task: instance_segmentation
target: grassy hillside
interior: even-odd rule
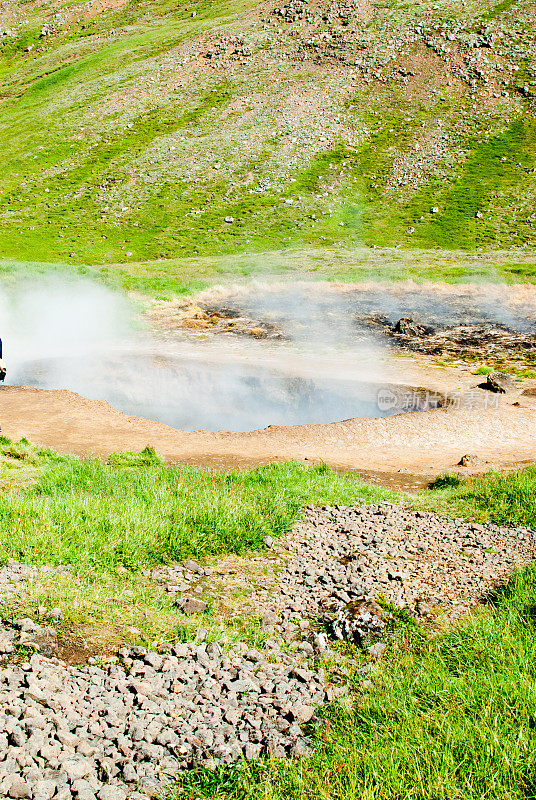
[[[535,240],[536,132],[534,97],[536,90],[536,17],[533,0],[510,2],[343,2],[288,0],[287,4],[241,0],[223,1],[116,0],[21,2],[5,0],[0,5],[0,133],[4,170],[0,200],[0,253],[8,258],[106,264],[284,249],[366,245],[462,249],[532,246]]]

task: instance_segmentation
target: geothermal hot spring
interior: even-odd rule
[[[288,287],[244,290],[239,298],[241,308],[254,318],[267,319],[284,330],[284,338],[261,340],[231,334],[195,336],[183,332],[155,331],[142,323],[127,299],[87,280],[44,280],[0,290],[0,330],[8,373],[6,384],[70,390],[90,399],[106,401],[120,411],[162,422],[182,430],[225,430],[246,431],[273,425],[324,423],[356,417],[376,417],[435,406],[439,402],[419,392],[398,392],[396,402],[378,402],[379,392],[385,394],[384,366],[388,350],[385,342],[372,326],[360,325],[359,319],[380,314],[385,322],[412,315],[441,325],[479,318],[505,323],[517,330],[534,330],[534,320],[527,321],[527,313],[497,303],[493,296],[476,295],[471,302],[463,295],[447,300],[432,294],[376,289],[352,293]]]

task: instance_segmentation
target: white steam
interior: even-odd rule
[[[284,341],[258,341],[234,335],[208,337],[206,341],[177,335],[165,338],[141,329],[131,306],[125,298],[88,280],[43,279],[0,289],[0,331],[8,373],[6,383],[34,386],[46,389],[68,389],[89,398],[106,401],[119,410],[158,421],[186,430],[250,430],[271,425],[318,423],[395,412],[377,408],[377,388],[384,383],[385,342],[381,338],[382,326],[371,327],[362,322],[367,316],[381,314],[393,323],[402,317],[411,317],[429,324],[447,325],[493,321],[505,322],[518,330],[533,329],[536,315],[533,292],[485,287],[422,286],[402,284],[332,287],[317,285],[251,285],[236,292],[234,297],[218,296],[222,305],[233,303],[252,318],[271,322],[288,336]]]
[[[132,313],[126,300],[103,287],[88,280],[66,282],[55,278],[34,283],[24,282],[8,289],[0,289],[0,333],[9,362],[12,377],[29,362],[67,358],[85,358],[101,355],[132,336]]]
[[[349,347],[350,326],[346,318],[333,319],[314,301],[288,295],[282,304],[285,317],[293,319],[293,343],[273,344],[236,338],[203,343],[183,337],[163,340],[138,329],[134,313],[125,298],[87,280],[63,282],[53,278],[0,290],[0,335],[3,340],[8,384],[34,386],[45,389],[68,389],[89,398],[106,401],[119,410],[160,421],[181,429],[248,430],[269,425],[326,422],[357,416],[378,416],[374,387],[367,382],[378,370],[381,359],[369,344]]]

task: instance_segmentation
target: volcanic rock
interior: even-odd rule
[[[380,606],[374,600],[364,598],[352,601],[343,606],[337,613],[335,617],[328,625],[329,630],[335,638],[348,641],[361,646],[372,637],[382,632],[386,623],[386,616]]]
[[[478,456],[474,454],[464,454],[458,463],[458,466],[466,467],[475,465],[481,462]]]
[[[433,329],[426,326],[415,323],[413,319],[409,318],[402,318],[394,325],[394,333],[415,337],[423,336],[433,332]]]
[[[503,372],[493,372],[488,375],[486,382],[481,386],[484,388],[495,393],[507,393],[515,389],[515,382],[511,375]]]

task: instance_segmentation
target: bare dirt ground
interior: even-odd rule
[[[3,434],[14,439],[26,437],[36,444],[53,448],[60,452],[106,458],[113,452],[142,449],[150,443],[171,463],[182,463],[214,468],[246,468],[273,461],[300,460],[312,463],[326,462],[335,468],[358,471],[386,485],[410,489],[457,465],[461,457],[468,453],[478,456],[478,463],[464,470],[476,472],[492,468],[509,468],[516,464],[536,461],[536,405],[531,398],[518,398],[514,395],[502,400],[497,408],[463,409],[450,407],[375,419],[355,419],[328,424],[276,427],[245,433],[226,432],[180,431],[159,423],[120,413],[104,402],[92,401],[65,390],[50,391],[14,386],[0,389],[0,417]]]

